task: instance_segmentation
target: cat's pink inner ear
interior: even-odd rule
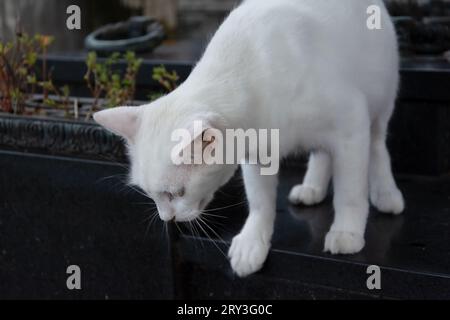
[[[96,122],[108,130],[127,139],[128,140],[132,141],[137,133],[138,127],[138,123],[140,111],[140,107],[119,107],[111,109],[105,110],[95,113],[93,117]]]

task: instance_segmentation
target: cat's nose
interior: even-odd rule
[[[165,222],[169,222],[175,219],[175,214],[173,209],[161,212],[160,213],[160,218]]]
[[[161,220],[165,222],[170,222],[174,220],[176,219],[174,218],[176,217],[172,216],[161,215]]]
[[[163,202],[157,202],[156,204],[159,215],[161,220],[165,222],[168,222],[175,218],[175,210],[169,203]]]

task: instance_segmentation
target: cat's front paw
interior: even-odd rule
[[[232,270],[240,277],[245,277],[261,269],[267,257],[270,248],[270,244],[257,237],[250,237],[243,234],[238,234],[233,240],[228,255],[230,259]]]
[[[326,195],[326,192],[317,188],[305,185],[297,185],[292,188],[288,198],[291,203],[295,205],[303,204],[306,205],[314,205],[319,203],[323,201]]]
[[[325,246],[324,251],[329,252],[333,254],[352,254],[357,253],[362,250],[365,244],[365,241],[363,236],[359,234],[350,232],[340,231],[331,231],[326,235],[325,242]]]
[[[403,196],[401,192],[398,188],[384,189],[386,188],[373,188],[371,191],[370,196],[372,204],[381,212],[394,214],[396,215],[401,214],[404,210],[405,206]]]

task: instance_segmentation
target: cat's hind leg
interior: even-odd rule
[[[240,277],[245,277],[261,269],[268,255],[271,244],[271,240],[273,232],[276,209],[276,205],[277,187],[278,179],[277,175],[269,176],[261,175],[259,165],[244,164],[242,168],[247,198],[249,203],[249,215],[242,230],[233,240],[228,253],[233,271]]]
[[[317,150],[312,152],[309,158],[307,171],[302,184],[294,186],[291,190],[288,198],[291,203],[295,205],[301,204],[308,205],[314,205],[323,201],[326,197],[331,176],[331,160],[330,155],[325,151]]]
[[[368,179],[370,144],[370,119],[365,108],[362,108],[364,101],[356,100],[356,104],[349,106],[349,112],[352,116],[351,121],[345,121],[338,126],[339,130],[333,136],[334,140],[331,147],[334,194],[333,202],[335,211],[334,221],[325,239],[324,250],[336,254],[351,254],[359,252],[365,245],[364,237],[369,210],[368,191],[369,186]]]
[[[396,185],[392,172],[390,158],[386,143],[386,135],[388,123],[388,117],[374,120],[371,127],[371,148],[370,153],[371,157],[370,162],[369,180],[370,188],[370,198],[373,205],[381,212],[396,214],[400,214],[404,209],[404,200],[401,192]]]

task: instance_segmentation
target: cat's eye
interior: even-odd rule
[[[184,187],[174,193],[168,192],[162,192],[162,195],[166,197],[169,201],[173,201],[176,198],[183,197],[185,194],[185,189]]]
[[[174,197],[174,195],[172,193],[168,192],[163,192],[162,195],[166,197],[168,197],[166,198],[170,201],[168,202],[173,201]]]
[[[183,197],[185,194],[185,189],[184,187],[182,188],[176,192],[175,196],[178,197]]]

